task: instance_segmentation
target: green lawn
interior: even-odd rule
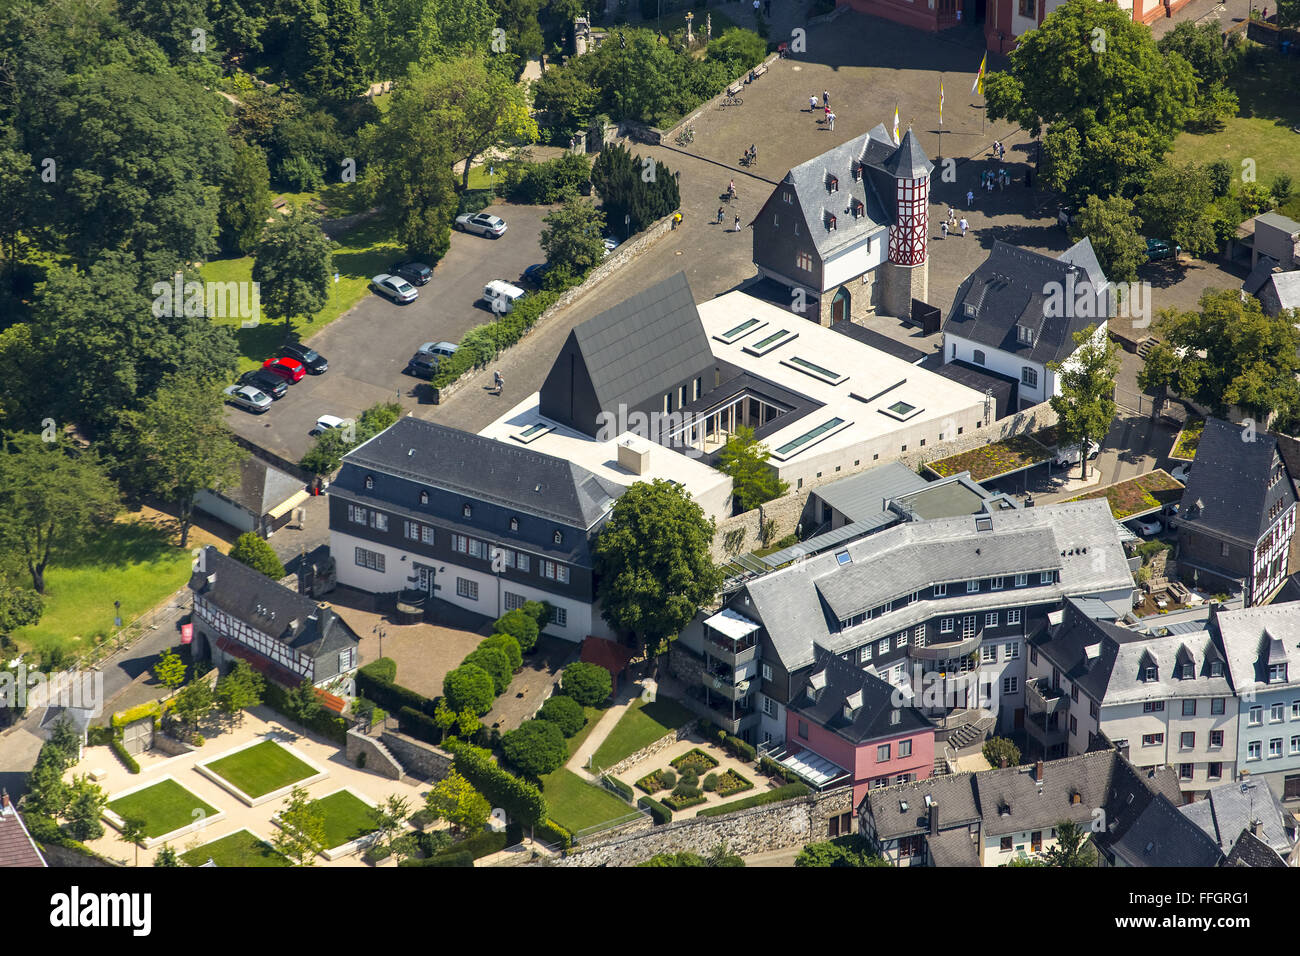
[[[371,808],[351,792],[344,790],[314,801],[313,805],[320,807],[325,815],[325,847],[331,849],[347,843],[375,830]]]
[[[620,818],[627,817],[636,812],[629,804],[605,789],[588,783],[567,769],[561,768],[542,778],[543,791],[553,819],[572,833]]]
[[[982,481],[1050,459],[1051,453],[1050,449],[1056,442],[1054,429],[1047,429],[1033,435],[1018,435],[961,453],[926,463],[926,467],[941,477],[946,477],[968,470],[973,481]]]
[[[266,741],[205,765],[211,770],[227,780],[248,796],[256,798],[315,775],[317,771],[272,740]]]
[[[693,719],[694,714],[670,699],[661,699],[648,704],[641,700],[634,702],[593,755],[593,765],[602,768],[610,767]]]
[[[12,635],[21,651],[45,652],[57,648],[74,655],[114,633],[115,601],[121,601],[121,616],[125,623],[148,611],[184,585],[191,574],[192,558],[189,552],[170,545],[168,532],[143,523],[115,522],[67,558],[47,569],[45,609],[39,622],[15,630]]]
[[[598,708],[584,705],[583,710],[587,720],[586,724],[574,735],[566,739],[567,753],[571,758],[592,731],[596,725],[606,712],[606,708]]]
[[[200,866],[210,859],[220,868],[263,867],[291,867],[290,861],[278,852],[269,844],[257,839],[249,830],[240,830],[230,835],[181,854],[179,860],[191,866]]]
[[[184,788],[174,780],[166,779],[156,784],[108,803],[107,807],[124,819],[135,817],[145,820],[147,838],[153,838],[181,829],[195,822],[195,810],[202,811],[203,816],[215,815],[218,811]]]

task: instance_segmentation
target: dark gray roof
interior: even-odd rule
[[[979,850],[975,835],[965,828],[940,830],[935,836],[927,838],[926,843],[935,866],[940,867],[980,867]]]
[[[1226,855],[1243,833],[1249,834],[1252,821],[1259,821],[1258,837],[1265,845],[1288,856],[1295,842],[1295,821],[1286,811],[1268,785],[1261,781],[1252,783],[1236,782],[1223,784],[1208,791],[1205,798],[1178,808],[1183,815],[1192,821],[1214,840]]]
[[[875,675],[846,662],[823,648],[816,648],[813,666],[801,674],[802,681],[792,683],[792,692],[788,708],[808,717],[822,727],[843,737],[855,744],[933,729],[933,724],[918,710],[909,706],[895,707],[892,701],[896,689]],[[820,690],[814,689],[809,679],[816,673],[825,673],[825,684]],[[846,702],[853,696],[857,706],[846,713]]]
[[[933,163],[929,161],[910,127],[903,136],[897,150],[880,165],[882,169],[896,179],[917,179],[927,177],[934,168]]]
[[[190,589],[233,617],[256,628],[284,644],[311,657],[357,645],[360,639],[334,611],[269,579],[264,575],[208,546],[201,555],[203,571],[194,571],[189,583]]]
[[[985,503],[991,496],[977,483],[970,479],[968,471],[932,482],[926,487],[898,497],[898,504],[912,511],[916,518],[929,519],[977,514],[985,510]]]
[[[1251,295],[1257,295],[1262,287],[1266,284],[1279,264],[1277,261],[1266,255],[1261,254],[1243,282],[1242,291]]]
[[[1275,642],[1281,642],[1288,663],[1287,684],[1274,686],[1294,686],[1300,682],[1300,603],[1273,604],[1219,611],[1214,615],[1213,628],[1221,638],[1232,685],[1239,696],[1269,687],[1267,661],[1276,654]]]
[[[302,481],[250,455],[240,465],[238,482],[213,492],[239,506],[251,514],[260,518],[304,488]]]
[[[1018,411],[1019,379],[958,359],[944,363],[944,353],[940,351],[929,356],[921,367],[982,393],[991,393],[994,402],[993,419],[999,420]]]
[[[873,348],[912,364],[916,364],[926,358],[930,353],[897,340],[891,337],[848,320],[843,320],[832,324],[831,329]]]
[[[1093,817],[1093,809],[1106,805],[1117,755],[1113,750],[1045,762],[1042,782],[1037,779],[1035,765],[1002,768],[979,772],[974,775],[985,835],[992,836],[1050,828],[1065,820],[1080,824],[1089,824]],[[1078,802],[1072,797],[1078,793]]]
[[[1180,503],[1179,523],[1191,529],[1229,538],[1252,547],[1267,531],[1275,518],[1268,513],[1275,502],[1293,503],[1298,499],[1292,480],[1280,481],[1269,487],[1274,461],[1282,458],[1277,440],[1267,432],[1248,432],[1242,427],[1211,416],[1206,421],[1193,467]]]
[[[895,460],[817,488],[811,493],[853,522],[883,517],[887,512],[885,501],[926,487],[929,483],[912,469]],[[896,521],[898,516],[891,516],[890,524]]]
[[[1078,266],[1084,270],[1093,286],[1097,288],[1103,288],[1107,285],[1108,281],[1088,237],[1084,237],[1059,256],[1058,261]]]
[[[464,494],[467,498],[489,502],[578,528],[589,529],[607,513],[625,489],[563,459],[408,416],[346,455],[343,462],[363,470],[371,468],[437,488]]]
[[[631,408],[667,391],[692,373],[713,365],[714,360],[685,272],[678,272],[575,327],[570,333],[583,357],[600,409],[616,410],[621,403]]]
[[[1271,274],[1258,293],[1267,314],[1276,314],[1279,310],[1300,308],[1300,270]]]
[[[939,807],[939,830],[966,826],[981,820],[972,772],[933,777],[909,783],[870,790],[863,799],[863,809],[870,812],[877,835],[881,840],[891,840],[927,831],[929,827],[929,813],[925,800],[927,796]]]
[[[1289,865],[1278,853],[1248,830],[1243,831],[1222,865],[1232,867],[1285,868]]]
[[[1261,222],[1292,235],[1300,231],[1300,223],[1280,214],[1273,212],[1267,212],[1256,217],[1256,223]]]
[[[1224,857],[1215,842],[1198,827],[1179,812],[1178,808],[1162,793],[1150,800],[1124,832],[1109,842],[1111,851],[1132,866],[1161,867],[1213,867],[1219,865]]]
[[[1096,286],[1089,274],[1096,260],[1090,249],[1071,248],[1071,261],[1049,257],[997,240],[987,258],[959,287],[942,331],[1041,364],[1064,360],[1076,350],[1073,334],[1107,320],[1110,310],[1109,288]],[[1074,289],[1074,301],[1083,301],[1091,289],[1091,307],[1053,308],[1046,289],[1056,286],[1068,293]],[[1032,346],[1020,343],[1016,326],[1028,327],[1033,333]],[[974,309],[974,317],[965,314],[968,304]],[[1048,315],[1049,311],[1066,313]]]

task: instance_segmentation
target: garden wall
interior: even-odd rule
[[[346,756],[349,762],[356,765],[360,756],[365,755],[364,769],[393,780],[400,780],[403,770],[401,763],[377,740],[362,733],[356,727],[347,731],[346,744]]]
[[[172,737],[164,733],[158,732],[153,735],[152,750],[160,751],[170,756],[179,756],[193,752],[196,748],[185,742]]]
[[[829,819],[853,811],[852,786],[715,817],[698,818],[672,823],[628,836],[619,836],[579,850],[555,863],[561,866],[633,866],[661,853],[691,852],[706,856],[722,842],[733,853],[743,856],[805,844],[829,838]]]
[[[681,727],[638,751],[611,767],[602,771],[606,775],[616,776],[640,762],[657,754],[694,733],[698,725],[698,720],[691,720]]]
[[[386,730],[381,734],[382,742],[410,775],[424,780],[439,781],[448,776],[452,765],[452,756],[439,748],[398,732]]]

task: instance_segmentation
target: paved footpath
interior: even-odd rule
[[[587,762],[613,730],[631,705],[642,697],[645,689],[641,683],[636,683],[620,692],[616,704],[609,708],[575,753],[569,759],[566,768],[588,780],[593,781],[597,778],[586,769]]]

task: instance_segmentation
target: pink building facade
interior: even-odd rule
[[[852,773],[854,806],[859,806],[869,787],[890,785],[929,778],[933,771],[935,747],[935,728],[879,737],[855,743],[841,734],[823,727],[810,717],[791,707],[787,712],[786,747],[793,755],[807,749]]]

